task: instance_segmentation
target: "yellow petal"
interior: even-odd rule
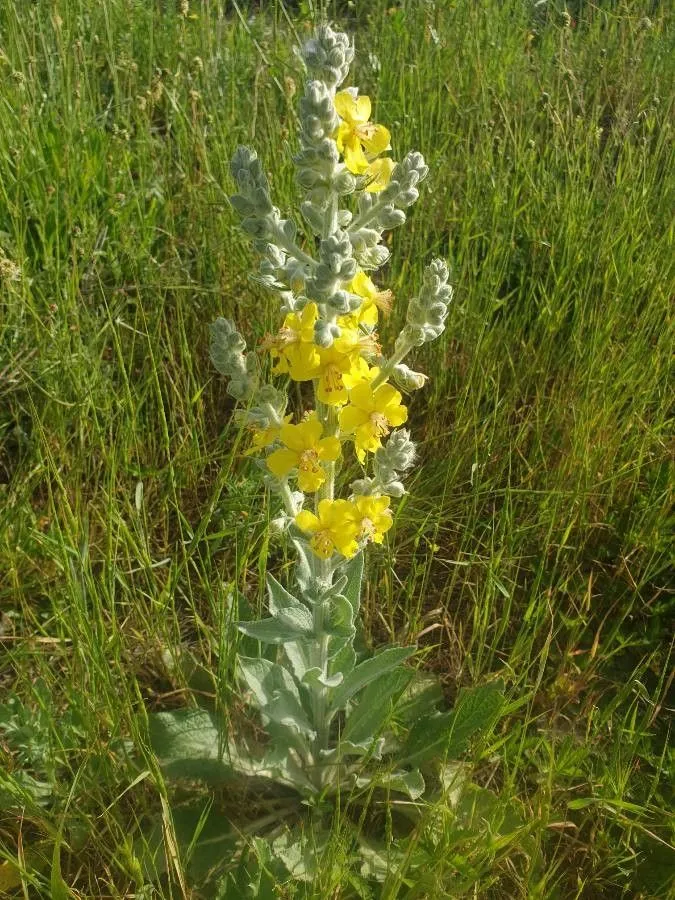
[[[344,374],[343,379],[346,388],[351,390],[361,383],[370,381],[370,371],[366,360],[359,356],[354,362],[348,372]]]
[[[347,403],[348,399],[348,393],[346,388],[342,387],[334,387],[328,384],[325,378],[320,378],[319,385],[317,391],[317,396],[319,400],[327,405],[336,406],[341,406]]]
[[[363,271],[359,271],[354,277],[348,286],[348,290],[364,298],[372,298],[377,291],[377,290],[371,278]]]
[[[340,442],[335,436],[329,436],[319,441],[317,447],[318,455],[321,460],[332,461],[336,460],[340,455],[341,449]]]
[[[285,477],[298,463],[298,454],[286,448],[281,448],[276,450],[266,458],[266,463],[267,467],[273,474],[279,478]]]
[[[387,408],[386,412],[386,416],[390,424],[395,427],[399,426],[406,422],[408,417],[408,412],[406,407],[402,405],[399,406]]]
[[[364,381],[357,384],[350,392],[350,403],[367,413],[369,415],[374,411],[376,406],[373,391],[369,382]]]
[[[311,380],[317,373],[319,367],[320,359],[317,349],[312,344],[304,343],[293,344],[286,348],[284,352],[287,362],[287,369],[293,381],[304,381]]]
[[[359,310],[359,322],[365,326],[374,327],[378,321],[378,310],[377,305],[373,302],[365,301]]]
[[[316,533],[310,542],[311,549],[320,559],[328,559],[333,555],[334,549],[334,545],[331,536],[324,530],[323,530]]]
[[[302,311],[300,319],[302,328],[305,328],[310,326],[313,327],[318,317],[318,308],[316,303],[311,302],[306,305]]]
[[[351,93],[346,90],[338,92],[335,96],[334,103],[335,109],[339,117],[347,122],[353,122],[352,115],[356,105],[355,101]]]
[[[361,95],[357,97],[353,107],[352,120],[356,123],[367,123],[370,118],[371,112],[371,99],[366,95]]]
[[[353,537],[345,540],[342,539],[335,545],[340,553],[347,558],[353,557],[358,551],[358,543]]]
[[[375,405],[378,410],[383,411],[390,405],[397,405],[401,403],[402,397],[401,393],[389,384],[385,383],[377,387],[374,392],[373,397]]]
[[[305,471],[301,468],[298,473],[298,485],[301,491],[308,493],[314,492],[325,482],[326,478],[325,472],[322,468],[318,468],[315,472],[315,470]]]
[[[352,405],[348,405],[341,410],[339,416],[339,420],[340,428],[347,433],[352,433],[358,427],[364,424],[368,419],[368,414],[362,410]]]
[[[337,148],[340,154],[344,154],[344,150],[349,141],[354,139],[353,129],[351,125],[346,122],[342,122],[339,127],[335,137]]]
[[[308,510],[302,510],[295,516],[295,524],[303,531],[309,533],[315,533],[321,526],[320,520],[315,514]]]
[[[363,146],[368,154],[374,157],[386,150],[390,148],[390,133],[384,125],[370,123],[359,128],[357,132]]]
[[[360,143],[357,138],[351,139],[345,143],[343,153],[344,161],[347,168],[351,173],[359,175],[363,174],[368,169],[369,163]]]
[[[358,449],[370,452],[375,452],[381,445],[380,438],[376,435],[370,422],[369,422],[356,429],[355,434],[355,443]]]
[[[286,446],[297,453],[300,453],[309,448],[317,441],[322,432],[322,424],[314,419],[297,425],[285,424],[280,428],[280,439]]]
[[[384,189],[390,182],[392,173],[396,165],[394,161],[388,157],[374,160],[369,166],[363,176],[367,179],[367,183],[364,189],[367,192],[375,193]]]

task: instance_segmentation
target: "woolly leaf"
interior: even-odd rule
[[[336,690],[332,698],[330,706],[332,713],[344,707],[349,700],[359,691],[377,678],[400,665],[415,652],[416,647],[393,647],[388,648],[359,664],[346,676],[343,682]]]
[[[399,668],[384,674],[368,685],[360,696],[358,705],[350,711],[341,739],[359,744],[370,742],[377,736],[392,714],[393,705],[392,700],[401,694],[410,683],[415,674],[411,669]]]
[[[193,710],[183,709],[152,714],[149,718],[149,736],[151,746],[158,758],[163,769],[169,777],[201,780],[211,784],[216,784],[235,777],[235,769],[228,755],[227,742],[213,715],[205,710],[197,709]]]
[[[258,621],[237,623],[237,627],[242,633],[263,643],[272,644],[282,644],[290,641],[294,641],[307,633],[300,628],[294,627],[287,623],[283,623],[275,618],[268,618]]]

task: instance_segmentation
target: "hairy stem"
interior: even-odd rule
[[[372,381],[371,386],[373,390],[386,381],[392,372],[395,366],[401,362],[414,346],[411,342],[405,341],[397,351],[395,351],[391,358],[382,365],[378,374]]]

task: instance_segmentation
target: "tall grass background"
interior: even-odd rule
[[[506,831],[488,820],[471,836],[459,831],[446,809],[435,832],[437,866],[404,894],[405,872],[388,882],[382,897],[668,897],[673,874],[668,691],[671,685],[672,499],[673,89],[673,41],[665,3],[400,2],[328,3],[327,16],[356,37],[357,55],[350,80],[373,98],[376,119],[391,127],[394,158],[420,148],[432,171],[407,226],[391,234],[392,259],[379,280],[399,298],[381,336],[391,339],[432,255],[450,259],[456,291],[445,337],[414,360],[432,380],[409,404],[420,458],[385,549],[370,556],[364,624],[369,641],[419,640],[423,665],[441,677],[450,702],[458,689],[500,671],[508,683],[510,709],[494,733],[473,750],[474,778],[498,791],[502,810],[518,809],[523,824]],[[238,706],[227,598],[233,584],[260,606],[264,570],[285,574],[290,563],[267,529],[271,513],[223,384],[208,362],[208,325],[218,314],[235,318],[252,345],[278,322],[277,301],[248,278],[255,259],[228,205],[230,156],[239,142],[258,148],[282,210],[297,205],[292,159],[303,75],[295,50],[322,11],[317,4],[57,0],[53,3],[1,0],[0,13],[0,856],[23,874],[18,896],[189,897],[179,858],[175,878],[153,888],[139,850],[153,823],[162,822],[170,854],[173,787],[164,781],[148,748],[146,712],[187,703],[186,658],[216,673],[215,700],[225,712]],[[297,896],[342,896],[339,852],[325,859],[320,880]]]

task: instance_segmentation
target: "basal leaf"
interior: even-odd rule
[[[407,794],[414,801],[423,795],[426,786],[422,774],[417,770],[411,771],[396,771],[389,773],[376,773],[372,776],[364,775],[356,776],[355,785],[360,788],[367,788],[373,781],[376,785]]]
[[[218,727],[215,717],[210,713],[202,709],[189,710],[185,709],[151,714],[149,718],[149,734],[151,746],[158,758],[164,771],[171,777],[202,780],[213,785],[235,777],[235,769],[229,757],[226,737]]]
[[[419,720],[411,730],[402,752],[403,761],[417,765],[431,758],[447,756],[452,759],[465,751],[473,735],[490,727],[497,718],[504,702],[501,680],[461,692],[454,710]]]
[[[396,716],[397,720],[410,727],[419,719],[434,715],[438,710],[439,705],[443,702],[444,697],[438,677],[423,672],[417,671],[396,708]]]

